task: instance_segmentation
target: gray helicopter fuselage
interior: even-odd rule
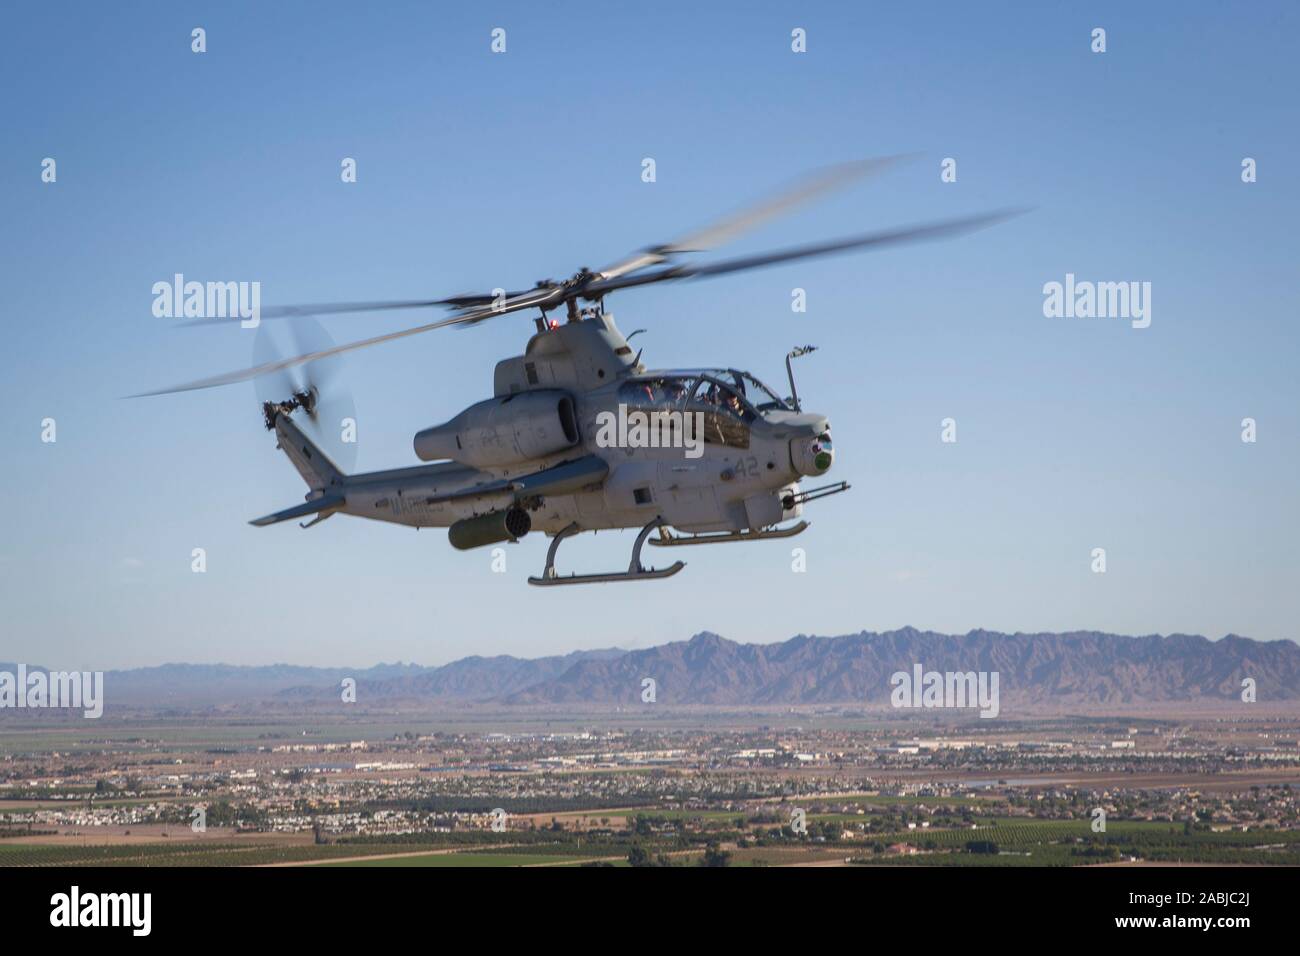
[[[797,481],[830,469],[829,424],[823,415],[797,413],[749,375],[729,370],[647,371],[607,314],[545,327],[530,339],[525,354],[497,364],[493,398],[470,407],[447,423],[419,432],[414,442],[418,457],[435,463],[342,477],[343,513],[416,527],[447,527],[465,519],[518,507],[528,511],[532,530],[554,534],[574,524],[582,530],[640,528],[654,520],[687,532],[758,530],[801,515]],[[551,482],[532,495],[513,483],[574,461],[586,461],[592,479],[580,484]]]

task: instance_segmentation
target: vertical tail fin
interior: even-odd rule
[[[334,486],[342,486],[346,477],[328,456],[303,433],[287,414],[280,414],[275,417],[275,429],[280,446],[309,487],[314,491],[324,490]]]

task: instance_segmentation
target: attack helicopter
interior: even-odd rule
[[[828,416],[802,409],[790,360],[813,350],[809,345],[792,350],[785,359],[790,396],[784,397],[747,370],[723,367],[652,369],[603,307],[607,295],[659,282],[726,275],[803,259],[947,237],[986,227],[1013,213],[999,212],[889,230],[705,264],[675,264],[683,254],[707,251],[782,213],[898,162],[895,157],[846,164],[820,171],[784,192],[670,243],[651,246],[600,270],[582,269],[563,281],[543,280],[529,290],[462,295],[443,299],[316,304],[262,309],[261,318],[312,322],[321,315],[447,307],[453,314],[426,324],[341,345],[322,339],[238,371],[143,394],[158,395],[254,380],[274,393],[262,402],[263,422],[308,487],[304,503],[252,520],[259,527],[306,518],[306,528],[341,513],[414,527],[447,527],[450,544],[462,550],[515,541],[537,531],[551,538],[544,569],[528,583],[543,586],[660,579],[682,571],[683,560],[658,569],[641,564],[644,543],[667,548],[792,537],[806,531],[805,504],[850,489],[845,481],[803,487],[829,473],[835,459]],[[520,311],[534,313],[534,331],[521,354],[496,363],[492,396],[413,436],[413,451],[423,465],[348,475],[312,437],[326,419],[325,389],[312,373],[340,354],[441,328],[472,325]],[[555,568],[560,542],[585,531],[638,529],[627,570],[562,575]]]

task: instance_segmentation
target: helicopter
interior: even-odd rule
[[[685,562],[646,568],[640,559],[645,542],[664,548],[793,537],[807,530],[804,505],[850,489],[845,481],[803,487],[829,473],[835,459],[829,417],[802,409],[790,361],[814,350],[811,345],[793,349],[785,360],[790,395],[784,397],[747,370],[725,367],[649,369],[603,304],[612,292],[668,281],[726,275],[801,259],[951,236],[991,225],[1015,213],[1004,211],[871,233],[706,264],[674,264],[677,257],[714,248],[774,217],[869,174],[879,174],[903,156],[841,164],[816,173],[783,192],[675,241],[646,248],[600,270],[582,269],[563,281],[543,280],[527,291],[461,295],[438,300],[353,302],[269,308],[260,317],[273,319],[439,307],[454,310],[448,318],[342,345],[319,343],[292,357],[277,356],[241,370],[143,394],[167,394],[257,379],[273,382],[283,396],[262,401],[263,423],[309,488],[303,503],[250,521],[258,528],[305,517],[308,528],[339,513],[414,527],[447,527],[450,544],[460,551],[519,540],[536,531],[551,537],[544,569],[528,584],[546,586],[663,579],[681,572]],[[516,312],[537,312],[524,352],[496,363],[492,396],[413,436],[413,450],[422,465],[347,475],[307,432],[321,420],[324,388],[312,378],[312,368],[346,352],[449,326],[467,326]],[[638,528],[627,570],[560,575],[555,566],[560,543],[581,532]]]

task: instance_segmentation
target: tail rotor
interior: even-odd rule
[[[353,472],[357,456],[357,424],[355,404],[342,374],[343,358],[336,354],[300,365],[280,369],[253,379],[267,429],[273,429],[279,415],[292,415],[299,428],[345,473]],[[334,346],[334,341],[318,321],[308,316],[300,316],[278,323],[264,323],[260,325],[253,344],[253,365],[273,363],[288,355],[327,350]]]

